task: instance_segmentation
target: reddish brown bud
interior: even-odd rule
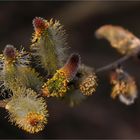
[[[3,52],[4,56],[8,59],[12,59],[11,60],[15,59],[16,55],[16,50],[13,45],[6,45],[6,46]]]
[[[64,66],[64,68],[63,66],[60,70],[64,72],[66,75],[68,79],[73,79],[76,74],[79,67],[80,61],[80,56],[77,54],[72,54],[69,58]]]
[[[46,24],[43,18],[37,17],[33,19],[33,24],[35,31],[42,30],[44,30],[46,28]]]

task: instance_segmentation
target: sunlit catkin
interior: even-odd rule
[[[43,85],[42,90],[44,96],[50,97],[50,96],[54,97],[54,96],[58,97],[62,97],[67,93],[68,89],[69,89],[68,84],[75,76],[77,72],[79,66],[80,60],[80,56],[77,54],[72,54],[69,59],[68,59],[66,63],[61,69],[57,70],[53,77],[50,79]]]
[[[43,98],[42,97],[38,97],[36,93],[30,89],[22,88],[19,87],[15,92],[16,92],[9,102],[7,103],[6,108],[8,110],[9,114],[9,121],[13,123],[24,130],[30,133],[36,133],[43,130],[45,126],[47,123],[47,119],[48,115],[47,106]]]
[[[34,53],[32,53],[33,56],[37,62],[38,63],[46,70],[49,72],[47,73],[53,75],[60,66],[61,68],[64,63],[66,56],[66,51],[67,47],[65,30],[64,30],[62,25],[56,19],[55,21],[51,19],[49,22],[48,20],[38,17],[37,17],[33,19],[34,32],[32,40],[31,51],[32,49]]]

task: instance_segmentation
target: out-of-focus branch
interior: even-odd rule
[[[99,73],[103,71],[109,70],[115,68],[127,60],[132,57],[132,53],[131,55],[126,55],[112,63],[97,69],[96,68],[96,73]]]
[[[87,1],[89,2],[83,1],[74,1],[70,3],[69,3],[63,7],[59,10],[56,11],[53,16],[61,20],[62,20],[64,25],[71,26],[78,23],[83,21],[90,17],[92,17],[92,18],[98,15],[111,13],[115,12],[124,12],[130,9],[131,9],[132,5],[137,5],[137,3],[132,3],[132,2],[127,4],[127,6],[124,2],[125,6],[122,7],[124,8],[121,8],[123,3],[120,3],[122,4],[116,2],[108,1],[102,2],[104,1],[93,0],[95,1]],[[121,9],[118,11],[118,9],[116,7],[116,6]],[[69,17],[71,18],[68,18]]]

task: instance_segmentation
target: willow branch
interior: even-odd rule
[[[96,69],[96,73],[99,73],[105,71],[110,70],[117,67],[118,66],[123,63],[134,55],[130,54],[130,55],[126,55],[119,59],[110,64],[107,65],[100,68]]]

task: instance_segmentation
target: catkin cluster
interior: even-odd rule
[[[36,133],[43,130],[48,122],[48,118],[49,114],[48,111],[46,98],[56,97],[63,99],[68,98],[70,105],[73,101],[73,106],[82,100],[82,98],[78,101],[74,91],[78,89],[74,89],[75,79],[81,79],[78,75],[81,62],[80,54],[74,53],[68,56],[67,50],[68,50],[66,38],[67,36],[63,27],[57,20],[47,20],[39,17],[35,17],[33,21],[34,32],[32,37],[31,46],[29,47],[30,51],[26,51],[26,48],[22,48],[18,51],[13,45],[7,44],[2,54],[0,54],[0,76],[1,86],[0,84],[1,92],[1,96],[5,98],[9,97],[8,101],[5,107],[9,114],[9,121],[11,122],[20,128],[30,133]],[[80,87],[81,87],[84,81],[84,74],[82,77],[82,81],[78,80],[79,91],[82,91],[81,96],[86,96],[87,91],[83,91]],[[90,95],[95,91],[94,81],[96,86],[95,76],[91,79],[92,81],[92,86],[87,87],[87,90],[90,90]],[[45,73],[40,72],[40,69],[44,69]],[[92,87],[94,90],[91,90]]]
[[[98,70],[87,66],[81,63],[82,60],[79,54],[75,53],[68,55],[67,36],[63,27],[57,20],[48,20],[38,17],[33,19],[34,34],[33,32],[31,44],[27,50],[31,50],[26,52],[27,48],[16,49],[13,45],[6,45],[3,51],[0,55],[0,94],[6,101],[5,109],[9,112],[9,121],[27,132],[32,133],[36,133],[42,131],[45,127],[48,122],[48,117],[49,115],[47,99],[52,98],[56,98],[67,101],[72,107],[78,104],[82,101],[87,97],[93,95],[98,85]],[[99,38],[104,38],[108,40],[113,48],[114,48],[123,55],[130,56],[136,56],[140,49],[140,40],[128,31],[118,26],[106,25],[99,28],[96,32],[96,36]],[[135,100],[137,96],[137,86],[135,80],[120,66],[121,64],[112,65],[111,71],[110,78],[112,89],[111,97],[114,99],[119,98],[121,102],[125,103],[127,105],[131,105]],[[111,67],[109,65],[106,69]]]

